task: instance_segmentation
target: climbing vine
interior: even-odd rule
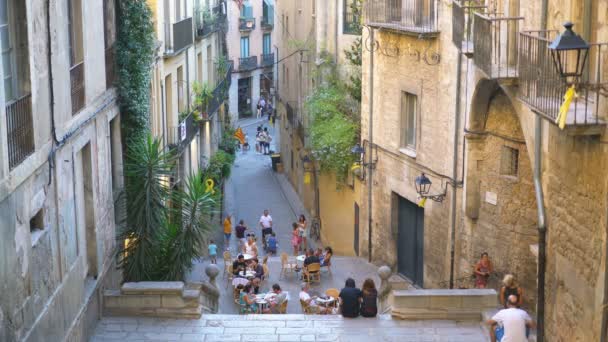
[[[151,10],[145,0],[125,0],[119,2],[120,21],[118,26],[116,60],[119,80],[117,84],[121,113],[123,141],[128,147],[132,139],[143,139],[149,130],[149,115],[151,68],[155,51],[155,41]]]

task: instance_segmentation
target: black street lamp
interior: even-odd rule
[[[553,61],[557,71],[561,77],[565,79],[567,83],[576,83],[578,79],[582,76],[590,47],[590,45],[572,30],[573,25],[570,21],[563,24],[566,30],[562,33],[558,35],[548,47],[551,53]],[[571,82],[567,82],[570,78]]]
[[[436,194],[429,194],[432,185],[432,181],[422,172],[420,176],[416,177],[415,182],[415,187],[418,194],[423,200],[419,205],[424,206],[425,199],[430,199],[436,202],[441,202],[444,200],[447,193],[447,185],[442,193]]]

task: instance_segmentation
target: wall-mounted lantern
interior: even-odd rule
[[[430,199],[436,202],[441,202],[444,200],[447,193],[447,186],[444,188],[442,193],[436,194],[430,194],[430,190],[432,185],[432,181],[422,172],[420,176],[416,177],[415,182],[415,187],[416,191],[422,200],[419,204],[419,206],[423,207],[426,199]]]
[[[565,79],[568,84],[575,84],[583,74],[590,47],[590,45],[572,30],[573,24],[569,22],[564,23],[565,31],[558,35],[548,47],[551,53],[553,61],[557,71],[561,77]]]

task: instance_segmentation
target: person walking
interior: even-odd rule
[[[215,240],[210,240],[208,247],[209,256],[212,264],[216,264],[217,263],[216,258],[217,260],[217,246],[214,241]]]
[[[268,235],[272,234],[272,230],[273,222],[268,209],[265,209],[262,216],[260,217],[259,224],[261,228],[262,236],[262,242],[265,249],[266,247],[266,235]]]
[[[528,342],[529,329],[535,328],[535,323],[531,318],[527,312],[521,309],[517,308],[518,299],[516,295],[510,295],[507,299],[507,308],[501,310],[492,317],[487,323],[490,327],[491,342]]]
[[[235,235],[239,242],[239,250],[242,250],[247,241],[245,237],[245,233],[247,229],[247,227],[244,222],[244,220],[240,220],[238,225],[235,228]]]
[[[523,303],[523,291],[520,287],[516,285],[515,280],[513,275],[507,274],[503,279],[503,285],[500,290],[499,298],[501,305],[505,308],[507,308],[507,299],[512,295],[516,295],[518,300],[517,303],[517,307],[521,307]]]
[[[232,230],[232,221],[231,223],[232,218],[231,214],[228,214],[225,218],[223,225],[224,237],[225,241],[224,246],[225,244],[225,250],[229,250],[229,247]]]
[[[293,255],[297,257],[299,250],[300,239],[299,234],[299,226],[295,221],[292,225],[293,230],[292,233],[291,243],[293,248]]]
[[[303,250],[307,250],[308,248],[308,244],[307,244],[309,236],[309,229],[307,229],[307,222],[305,216],[301,214],[298,219],[298,224],[300,228],[301,235],[302,241],[302,246]]]

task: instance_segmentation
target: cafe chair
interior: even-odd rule
[[[282,302],[284,303],[281,303],[278,310],[279,314],[286,314],[287,312],[288,299]]]
[[[309,304],[302,300],[300,300],[301,307],[304,314],[315,314],[314,310],[313,309]]]
[[[313,263],[308,265],[303,273],[304,281],[307,282],[311,283],[315,281],[321,282],[320,281],[320,269],[321,267],[319,263]]]
[[[334,306],[336,307],[338,306],[339,296],[340,291],[338,289],[334,288],[330,288],[325,291],[325,295],[333,297],[335,299]]]
[[[281,255],[281,271],[279,279],[285,274],[290,272],[294,272],[297,266],[297,264],[289,262],[287,253],[283,252]]]
[[[232,264],[230,264],[227,268],[226,272],[224,274],[224,278],[225,278],[227,283],[226,287],[228,287],[228,284],[231,284],[233,279],[234,279],[233,268]]]
[[[263,281],[268,280],[270,277],[269,266],[268,268],[267,264],[262,264],[263,270],[264,270]]]
[[[226,251],[223,253],[224,265],[224,276],[228,273],[232,274],[230,273],[232,272],[228,272],[228,267],[231,266],[232,266],[232,262],[231,255],[230,251]]]

